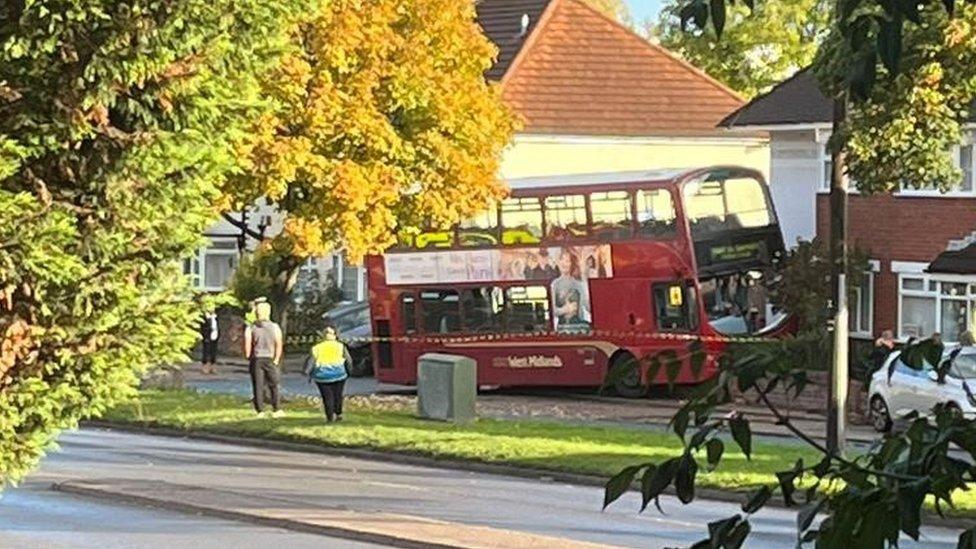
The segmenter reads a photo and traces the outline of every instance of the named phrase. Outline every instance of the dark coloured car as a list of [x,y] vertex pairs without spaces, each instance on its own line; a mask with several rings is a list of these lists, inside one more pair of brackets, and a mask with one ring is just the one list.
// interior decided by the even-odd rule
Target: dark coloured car
[[336,328],[342,341],[346,343],[353,361],[350,376],[359,377],[373,375],[370,339],[372,335],[368,302],[357,302],[355,303],[343,303],[325,313],[324,318],[326,322]]

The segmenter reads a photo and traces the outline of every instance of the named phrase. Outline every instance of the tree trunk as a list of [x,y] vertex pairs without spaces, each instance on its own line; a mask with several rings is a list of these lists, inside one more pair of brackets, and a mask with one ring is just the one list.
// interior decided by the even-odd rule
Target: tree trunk
[[288,330],[288,319],[292,298],[292,293],[296,284],[302,262],[292,256],[287,256],[282,258],[279,264],[280,269],[275,281],[274,300],[278,318],[278,322],[284,336],[287,336]]
[[828,391],[827,436],[827,450],[837,454],[843,453],[846,437],[846,410],[849,372],[848,355],[848,315],[846,281],[848,247],[847,242],[847,211],[848,195],[845,156],[846,144],[838,141],[847,117],[847,98],[845,93],[834,100],[831,145],[832,166],[830,196],[830,258],[832,266],[831,272],[833,331],[833,350]]

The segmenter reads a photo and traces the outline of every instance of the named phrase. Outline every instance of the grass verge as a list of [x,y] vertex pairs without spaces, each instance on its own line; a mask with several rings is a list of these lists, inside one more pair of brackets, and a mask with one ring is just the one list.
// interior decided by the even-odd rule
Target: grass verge
[[[109,411],[104,418],[109,421],[218,434],[411,454],[437,458],[522,466],[564,472],[609,477],[626,466],[648,461],[659,462],[682,453],[682,443],[674,434],[617,427],[584,426],[548,421],[485,419],[463,426],[418,419],[409,405],[370,397],[353,397],[346,400],[345,422],[326,425],[318,400],[300,399],[285,404],[287,416],[281,419],[257,418],[246,399],[236,396],[180,390],[146,390],[136,400]],[[726,452],[717,471],[699,471],[698,487],[734,491],[745,491],[764,483],[776,484],[775,472],[789,469],[799,457],[808,463],[818,462],[820,455],[799,445],[753,441],[753,457],[748,461],[731,441],[726,441]],[[976,491],[959,493],[955,499],[958,514],[976,517]],[[705,463],[704,454],[698,463]]]

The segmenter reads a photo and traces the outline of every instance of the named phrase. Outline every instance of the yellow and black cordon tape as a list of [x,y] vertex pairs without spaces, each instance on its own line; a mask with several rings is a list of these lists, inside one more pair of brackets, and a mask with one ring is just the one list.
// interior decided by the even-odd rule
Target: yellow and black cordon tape
[[[694,334],[626,331],[591,330],[572,332],[555,332],[551,331],[452,335],[419,335],[352,337],[339,337],[345,343],[427,343],[435,345],[467,344],[483,342],[497,342],[531,340],[542,338],[559,338],[564,339],[595,338],[670,341],[735,344],[767,344],[779,342],[776,337],[698,335]],[[319,335],[295,335],[286,337],[286,343],[293,345],[313,344],[322,340]]]

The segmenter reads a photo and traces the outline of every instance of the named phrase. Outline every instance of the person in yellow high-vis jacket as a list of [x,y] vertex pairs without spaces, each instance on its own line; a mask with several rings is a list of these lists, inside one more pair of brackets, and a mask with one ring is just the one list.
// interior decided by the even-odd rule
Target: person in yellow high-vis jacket
[[311,348],[310,357],[306,361],[304,371],[310,381],[314,381],[317,385],[322,399],[327,421],[342,421],[342,411],[344,384],[348,374],[348,370],[352,364],[352,360],[347,348],[338,338],[335,328],[330,326],[325,329],[322,341]]

